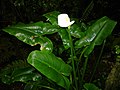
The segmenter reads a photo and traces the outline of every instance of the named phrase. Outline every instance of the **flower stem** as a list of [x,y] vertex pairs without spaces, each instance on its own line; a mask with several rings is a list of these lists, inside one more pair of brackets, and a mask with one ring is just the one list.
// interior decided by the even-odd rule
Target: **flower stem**
[[70,41],[70,45],[71,53],[72,63],[73,73],[75,84],[76,90],[78,90],[77,80],[75,67],[74,58],[74,54],[73,43],[72,38],[70,32],[70,25],[68,28],[68,32]]

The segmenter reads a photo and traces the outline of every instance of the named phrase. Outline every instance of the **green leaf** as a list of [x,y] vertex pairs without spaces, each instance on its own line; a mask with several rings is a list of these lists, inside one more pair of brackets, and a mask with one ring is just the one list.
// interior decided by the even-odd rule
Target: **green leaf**
[[37,35],[43,35],[48,34],[52,34],[58,31],[59,29],[58,30],[59,27],[52,25],[49,23],[40,22],[36,22],[36,23],[25,24],[21,24],[21,23],[16,25],[5,28],[6,29],[17,29],[15,30],[20,29],[21,29],[21,30],[33,33]]
[[[91,53],[94,48],[95,45],[101,45],[103,41],[104,40],[105,40],[108,35],[110,35],[116,24],[116,22],[112,20],[111,20],[107,17],[105,16],[95,22],[90,26],[89,25],[87,32],[86,30],[86,35],[82,38],[80,40],[76,41],[75,46],[76,44],[76,48],[80,48],[84,46],[87,46],[87,47],[86,51],[85,51],[84,55],[87,56]],[[90,45],[88,46],[86,45]]]
[[116,45],[115,44],[115,48],[116,52],[114,53],[119,54],[120,54],[120,46]]
[[19,68],[14,70],[11,76],[15,77],[16,75],[16,77],[22,75],[32,73],[30,72],[34,71],[34,68],[30,67],[25,67],[27,68]]
[[51,51],[52,53],[53,49],[53,45],[50,39],[49,39],[45,37],[44,38],[44,42],[42,43],[41,41],[41,48],[40,49],[42,50]]
[[60,13],[61,12],[55,11],[51,12],[50,12],[43,15],[44,16],[46,17],[48,21],[50,21],[52,25],[58,25],[57,18]]
[[12,76],[12,82],[18,81],[25,82],[25,83],[30,80],[35,81],[37,81],[41,80],[41,75],[37,73],[33,73],[34,69],[35,68],[29,67],[25,68],[15,69],[14,72],[13,71],[11,78]]
[[65,49],[68,49],[70,46],[70,42],[69,35],[66,29],[60,29],[62,30],[58,30],[60,31],[58,32],[61,38]]
[[30,82],[26,84],[24,88],[24,90],[39,90],[40,89],[40,85],[35,82]]
[[85,83],[84,86],[85,89],[88,90],[102,90],[98,88],[98,87],[91,83]]
[[73,37],[80,38],[84,36],[84,31],[83,33],[81,29],[83,29],[76,24],[72,25],[70,28],[70,32]]
[[65,63],[65,62],[61,60],[61,59],[57,57],[53,54],[49,52],[49,53],[45,51],[38,51],[36,50],[32,52],[29,54],[27,61],[28,59],[28,63],[35,67],[35,68],[43,74],[48,78],[52,80],[58,84],[59,85],[67,89],[69,88],[70,84],[70,83],[67,77],[64,76],[69,76],[71,73],[71,66],[70,66],[66,64]]
[[20,81],[25,83],[30,80],[34,81],[38,81],[41,80],[41,75],[37,73],[32,72],[35,70],[35,69],[31,67],[27,67],[23,68],[19,68],[15,69],[12,73],[12,75],[6,74],[2,77],[2,82],[3,82],[7,84],[14,83],[16,81]]
[[101,45],[103,41],[104,40],[108,37],[106,36],[109,36],[114,28],[116,24],[116,22],[112,20],[108,19],[107,19],[105,24],[101,29],[100,31],[91,43],[87,48],[84,54],[85,57],[87,57],[93,50],[96,44],[97,45]]
[[39,22],[36,23],[26,25],[24,24],[20,25],[22,24],[20,24],[13,26],[5,28],[4,31],[10,34],[15,36],[20,40],[32,46],[37,45],[35,44],[40,44],[42,48],[45,47],[43,48],[52,52],[53,46],[52,41],[47,38],[40,35],[49,34],[50,34],[54,33],[58,31],[58,29],[51,25],[47,23]]
[[86,35],[82,38],[80,40],[76,41],[75,46],[76,44],[76,48],[80,48],[87,45],[90,45],[90,43],[93,39],[94,41],[94,39],[97,35],[103,26],[105,25],[106,21],[106,17],[104,17],[98,20],[90,26],[89,25],[87,32],[86,30]]
[[[65,49],[68,49],[70,46],[70,42],[69,35],[67,31],[69,29],[65,28],[67,29],[61,28],[58,32],[61,38]],[[78,38],[80,38],[84,36],[84,32],[82,32],[80,27],[77,25],[75,24],[70,27],[70,32],[71,36]]]

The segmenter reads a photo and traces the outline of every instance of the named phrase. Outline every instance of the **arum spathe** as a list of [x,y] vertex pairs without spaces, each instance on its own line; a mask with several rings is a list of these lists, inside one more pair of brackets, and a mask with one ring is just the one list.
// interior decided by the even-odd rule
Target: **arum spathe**
[[68,27],[74,23],[76,21],[71,21],[70,23],[70,19],[68,15],[66,14],[62,14],[58,15],[58,25],[61,27]]

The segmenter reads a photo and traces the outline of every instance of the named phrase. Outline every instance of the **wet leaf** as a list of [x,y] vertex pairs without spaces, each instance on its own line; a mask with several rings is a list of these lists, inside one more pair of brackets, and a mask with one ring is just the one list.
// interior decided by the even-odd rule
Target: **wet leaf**
[[85,83],[84,86],[85,90],[102,90],[98,88],[98,87],[91,83]]
[[4,29],[4,31],[10,34],[15,36],[20,40],[32,46],[36,46],[34,45],[39,44],[42,46],[40,47],[45,47],[43,48],[52,52],[53,46],[51,40],[47,38],[42,36],[43,35],[48,34],[52,34],[58,31],[59,29],[54,26],[49,24],[49,23],[38,22],[36,23],[30,24],[24,25],[26,24],[20,24],[13,26],[8,27]]
[[86,56],[87,56],[91,53],[95,46],[96,45],[101,45],[103,41],[104,40],[108,37],[106,36],[109,36],[114,28],[116,24],[116,22],[112,20],[111,20],[107,17],[105,16],[95,22],[90,26],[89,25],[87,32],[86,30],[86,35],[82,38],[80,40],[76,41],[75,46],[76,44],[76,48],[80,48],[84,46],[87,46],[87,48],[84,54]]
[[65,49],[68,49],[70,46],[70,41],[68,33],[66,29],[60,29],[62,30],[58,30],[60,31],[58,32],[61,38]]
[[67,89],[69,88],[70,84],[70,83],[67,77],[64,76],[69,76],[71,72],[71,66],[70,66],[66,64],[65,63],[64,61],[54,55],[54,54],[46,52],[47,51],[38,51],[36,50],[32,52],[29,54],[27,61],[28,59],[28,63],[35,67],[35,68],[43,74],[48,78],[52,80],[58,84],[59,85]]
[[75,24],[71,26],[70,31],[71,35],[74,37],[78,38],[82,38],[84,36],[84,32],[82,32],[81,28],[82,30],[82,28]]
[[15,69],[12,73],[11,71],[12,74],[11,75],[9,74],[5,74],[3,78],[2,76],[2,82],[7,83],[5,84],[10,84],[15,82],[16,81],[20,81],[26,83],[26,82],[31,80],[32,81],[37,81],[41,80],[41,75],[37,73],[32,72],[35,70],[35,69],[31,67],[27,67],[23,68],[19,68]]
[[58,20],[57,22],[58,15],[61,13],[57,11],[52,11],[54,12],[50,12],[43,15],[44,16],[46,17],[48,21],[50,21],[52,25],[57,25],[58,27]]

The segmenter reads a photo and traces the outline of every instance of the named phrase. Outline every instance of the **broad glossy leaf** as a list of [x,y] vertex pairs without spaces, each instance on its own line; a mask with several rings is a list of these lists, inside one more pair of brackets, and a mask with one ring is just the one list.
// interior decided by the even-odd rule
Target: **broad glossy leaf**
[[[58,31],[59,29],[59,27],[54,25],[52,25],[49,23],[39,22],[35,22],[37,23],[28,24],[28,26],[22,27],[29,30],[31,30],[31,32],[32,32],[39,35],[52,34]],[[21,28],[21,27],[20,26],[20,28]]]
[[53,49],[53,45],[51,41],[51,40],[46,37],[44,37],[44,42],[40,44],[41,46],[41,48],[39,49],[44,50],[51,51],[51,53]]
[[55,11],[51,12],[50,12],[43,15],[44,16],[46,17],[48,21],[50,21],[52,25],[58,25],[57,18],[60,13],[61,12]]
[[82,30],[82,28],[75,24],[71,26],[70,31],[70,32],[73,37],[80,38],[84,36],[84,32],[82,32],[81,28]]
[[39,90],[39,89],[41,85],[40,85],[35,82],[30,82],[26,84],[24,88],[24,90]]
[[11,77],[13,78],[12,81],[12,82],[19,81],[26,83],[26,82],[31,81],[38,81],[42,79],[40,78],[42,78],[40,74],[33,73],[22,75],[15,77]]
[[32,73],[32,71],[36,70],[35,69],[31,67],[28,67],[24,68],[18,68],[14,70],[11,76],[13,76],[13,77],[22,75]]
[[[70,47],[70,42],[69,35],[67,31],[69,29],[65,28],[67,29],[63,29],[61,28],[58,32],[62,40],[63,44],[66,50],[67,49]],[[78,38],[80,38],[84,36],[84,32],[81,31],[81,28],[77,25],[75,24],[70,27],[70,32],[71,36]]]
[[5,77],[2,77],[2,81],[7,84],[14,83],[16,81],[20,81],[25,83],[30,80],[35,81],[37,81],[41,80],[41,75],[37,73],[32,72],[35,70],[35,69],[31,67],[28,67],[24,68],[19,68],[15,69],[12,73],[11,71],[12,75],[7,75],[7,74],[3,76]]
[[75,46],[76,44],[76,48],[80,48],[84,46],[89,45],[88,48],[87,50],[86,48],[85,56],[89,55],[92,51],[93,50],[95,45],[99,45],[103,42],[104,38],[105,40],[107,36],[110,35],[116,24],[116,22],[112,20],[111,21],[108,17],[104,16],[106,17],[103,17],[95,22],[90,26],[86,32],[86,35],[82,38],[80,40],[76,41]]
[[114,28],[116,24],[116,22],[112,20],[108,19],[107,18],[105,25],[103,26],[98,34],[87,48],[84,54],[84,56],[88,56],[93,50],[96,44],[97,45],[101,45],[103,41],[104,40],[108,37],[106,36],[109,36]]
[[87,32],[86,30],[86,35],[84,37],[77,41],[76,42],[75,44],[77,48],[80,48],[87,45],[90,45],[90,43],[93,39],[94,41],[94,39],[97,35],[103,26],[105,25],[106,21],[106,17],[104,17],[98,20],[90,26],[89,25]]
[[88,46],[86,46],[86,49],[84,53],[84,57],[88,57],[88,56],[93,50],[95,46],[95,43],[94,42],[90,42],[92,43]]
[[98,87],[91,83],[85,83],[84,86],[85,90],[102,90],[98,88]]
[[58,84],[59,85],[67,89],[69,88],[70,84],[70,83],[67,77],[64,76],[69,76],[71,72],[71,67],[59,58],[57,57],[53,54],[49,52],[49,53],[45,51],[38,51],[36,50],[32,52],[29,54],[27,61],[28,59],[28,63],[35,67],[35,68],[43,74],[48,78],[52,80]]
[[41,36],[39,32],[35,32],[37,31],[35,30],[40,31],[39,29],[34,29],[36,28],[31,26],[29,27],[26,25],[25,27],[20,25],[21,26],[17,25],[15,26],[13,26],[5,28],[4,31],[10,34],[15,36],[20,40],[32,46],[34,46],[38,44],[40,44],[43,49],[44,46],[44,49],[51,51],[52,51],[53,47],[53,45],[51,41],[51,40],[48,39],[48,38]]
[[59,29],[58,30],[59,27],[52,25],[49,23],[39,22],[35,22],[37,23],[25,24],[19,24],[5,28],[4,30],[9,29],[17,29],[15,30],[20,29],[23,31],[25,31],[33,33],[37,35],[43,35],[48,34],[52,34],[58,31]]
[[103,40],[105,40],[107,36],[111,34],[114,28],[117,23],[117,22],[114,21],[109,19],[109,17],[106,21],[105,26],[104,24],[103,29],[102,27],[98,35],[97,36],[94,41],[96,45],[98,45],[102,44]]
[[70,42],[69,35],[66,29],[60,29],[59,32],[58,32],[62,40],[63,44],[66,50],[67,49],[70,47]]
[[12,74],[11,79],[12,77],[12,82],[19,81],[26,82],[30,80],[34,81],[38,81],[41,80],[41,75],[37,73],[32,72],[34,71],[34,68],[28,67],[26,68],[15,69],[13,73]]

